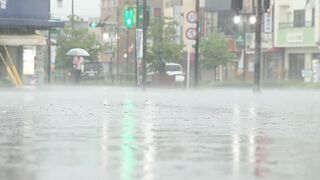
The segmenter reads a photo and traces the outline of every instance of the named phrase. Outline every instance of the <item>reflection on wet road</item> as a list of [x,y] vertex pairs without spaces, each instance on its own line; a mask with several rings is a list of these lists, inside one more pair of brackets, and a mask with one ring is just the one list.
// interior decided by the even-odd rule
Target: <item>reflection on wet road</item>
[[32,90],[0,90],[0,171],[0,180],[102,180],[107,179],[118,180],[155,180],[170,179],[175,180],[198,179],[202,180],[217,179],[277,179],[309,180],[318,179],[320,164],[320,112],[318,108],[320,104],[319,91],[283,91],[269,90],[260,95],[252,94],[250,90],[211,90],[193,91],[171,90],[150,90],[143,92],[138,89],[95,87],[52,87]]

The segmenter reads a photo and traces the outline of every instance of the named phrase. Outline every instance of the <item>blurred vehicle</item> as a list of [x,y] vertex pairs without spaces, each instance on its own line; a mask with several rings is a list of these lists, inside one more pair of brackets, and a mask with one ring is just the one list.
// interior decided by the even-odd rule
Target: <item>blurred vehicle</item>
[[176,63],[166,63],[166,73],[170,76],[175,76],[175,81],[178,82],[184,82],[185,80],[185,72],[184,74],[183,69],[181,65]]
[[81,75],[83,80],[90,79],[104,79],[105,77],[105,72],[102,63],[101,63],[97,61],[91,61],[85,60],[84,67],[83,71]]
[[[165,66],[165,70],[167,75],[171,76],[175,76],[175,82],[184,82],[185,80],[185,73],[183,72],[183,68],[180,64],[176,63],[166,63]],[[153,76],[157,74],[156,68],[151,64],[148,64],[147,67],[147,77],[146,79],[147,83],[151,83],[152,81]]]

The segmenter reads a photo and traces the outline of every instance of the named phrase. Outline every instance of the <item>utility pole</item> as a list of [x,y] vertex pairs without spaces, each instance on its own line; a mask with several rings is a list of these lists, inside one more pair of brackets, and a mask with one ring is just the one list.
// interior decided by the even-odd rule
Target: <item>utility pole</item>
[[72,30],[72,39],[74,36],[74,0],[72,0],[72,2],[71,7],[72,5],[71,9],[72,13],[71,11],[72,14],[71,16],[72,20],[71,18]]
[[[47,63],[48,67],[47,65],[48,71],[47,73],[48,81],[49,86],[51,83],[51,55],[52,57],[51,52],[51,29],[49,26],[48,33],[48,65]],[[51,13],[51,5],[49,2],[49,14],[52,14]],[[51,19],[51,15],[50,15],[50,19]]]
[[129,74],[130,68],[130,55],[129,57],[130,51],[129,53],[130,44],[129,46],[130,40],[129,38],[130,34],[130,30],[128,27],[126,30],[126,58],[125,56],[126,60],[126,78],[125,78],[128,82],[129,78],[130,72]]
[[198,87],[199,83],[199,49],[200,33],[200,28],[199,24],[200,14],[200,3],[199,1],[201,0],[196,0],[196,12],[199,18],[197,22],[196,23],[196,27],[198,34],[196,38],[195,51],[195,68],[194,73],[195,73],[194,75],[195,87]]
[[111,39],[111,49],[112,51],[111,56],[109,69],[110,73],[110,77],[112,85],[114,85],[113,69],[113,60],[115,56],[115,54],[113,44],[114,41],[112,37]]
[[246,40],[247,22],[248,20],[246,16],[244,16],[243,21],[243,79],[244,83],[246,80],[247,68],[247,64],[246,49]]
[[255,46],[256,58],[254,68],[254,91],[258,93],[261,92],[261,88],[262,84],[261,79],[261,73],[262,55],[261,39],[262,23],[263,10],[262,7],[262,0],[257,0],[257,18],[255,29],[256,34],[255,35]]
[[52,57],[51,50],[51,44],[52,46],[51,39],[51,30],[49,27],[48,32],[48,75],[47,73],[48,77],[48,84],[51,84],[51,55]]
[[117,9],[117,80],[119,83],[120,79],[120,49],[119,51],[120,47],[120,23],[119,6]]
[[142,75],[142,87],[145,91],[146,85],[146,69],[147,59],[146,55],[147,49],[147,0],[143,0],[143,53],[142,70],[143,68]]

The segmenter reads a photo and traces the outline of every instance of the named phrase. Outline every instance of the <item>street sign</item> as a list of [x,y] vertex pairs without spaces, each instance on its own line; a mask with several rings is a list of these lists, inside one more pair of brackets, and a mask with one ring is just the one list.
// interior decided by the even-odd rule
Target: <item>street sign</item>
[[196,12],[195,11],[192,11],[188,12],[186,17],[188,22],[191,23],[196,23],[198,20],[198,16]]
[[271,15],[265,15],[264,22],[264,32],[267,33],[272,33],[272,19]]
[[195,40],[197,38],[198,34],[197,30],[194,28],[188,28],[186,31],[186,37],[191,40]]

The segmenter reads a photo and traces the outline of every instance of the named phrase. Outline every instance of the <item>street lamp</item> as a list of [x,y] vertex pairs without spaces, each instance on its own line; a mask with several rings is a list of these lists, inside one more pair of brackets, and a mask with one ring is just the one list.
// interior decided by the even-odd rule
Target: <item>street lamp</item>
[[235,24],[240,24],[242,21],[243,31],[243,77],[243,81],[246,81],[246,73],[248,68],[247,67],[246,49],[246,38],[247,28],[246,28],[248,20],[250,24],[255,24],[256,22],[256,17],[251,15],[252,14],[239,14],[241,15],[236,15],[233,20]]
[[240,24],[241,20],[241,18],[238,14],[237,16],[235,16],[233,20],[235,24]]
[[257,21],[255,16],[251,16],[249,20],[250,22],[250,24],[255,24],[256,22]]
[[74,0],[72,0],[71,4],[72,2],[71,7],[71,16],[72,20],[71,18],[72,28],[72,39],[74,36]]

